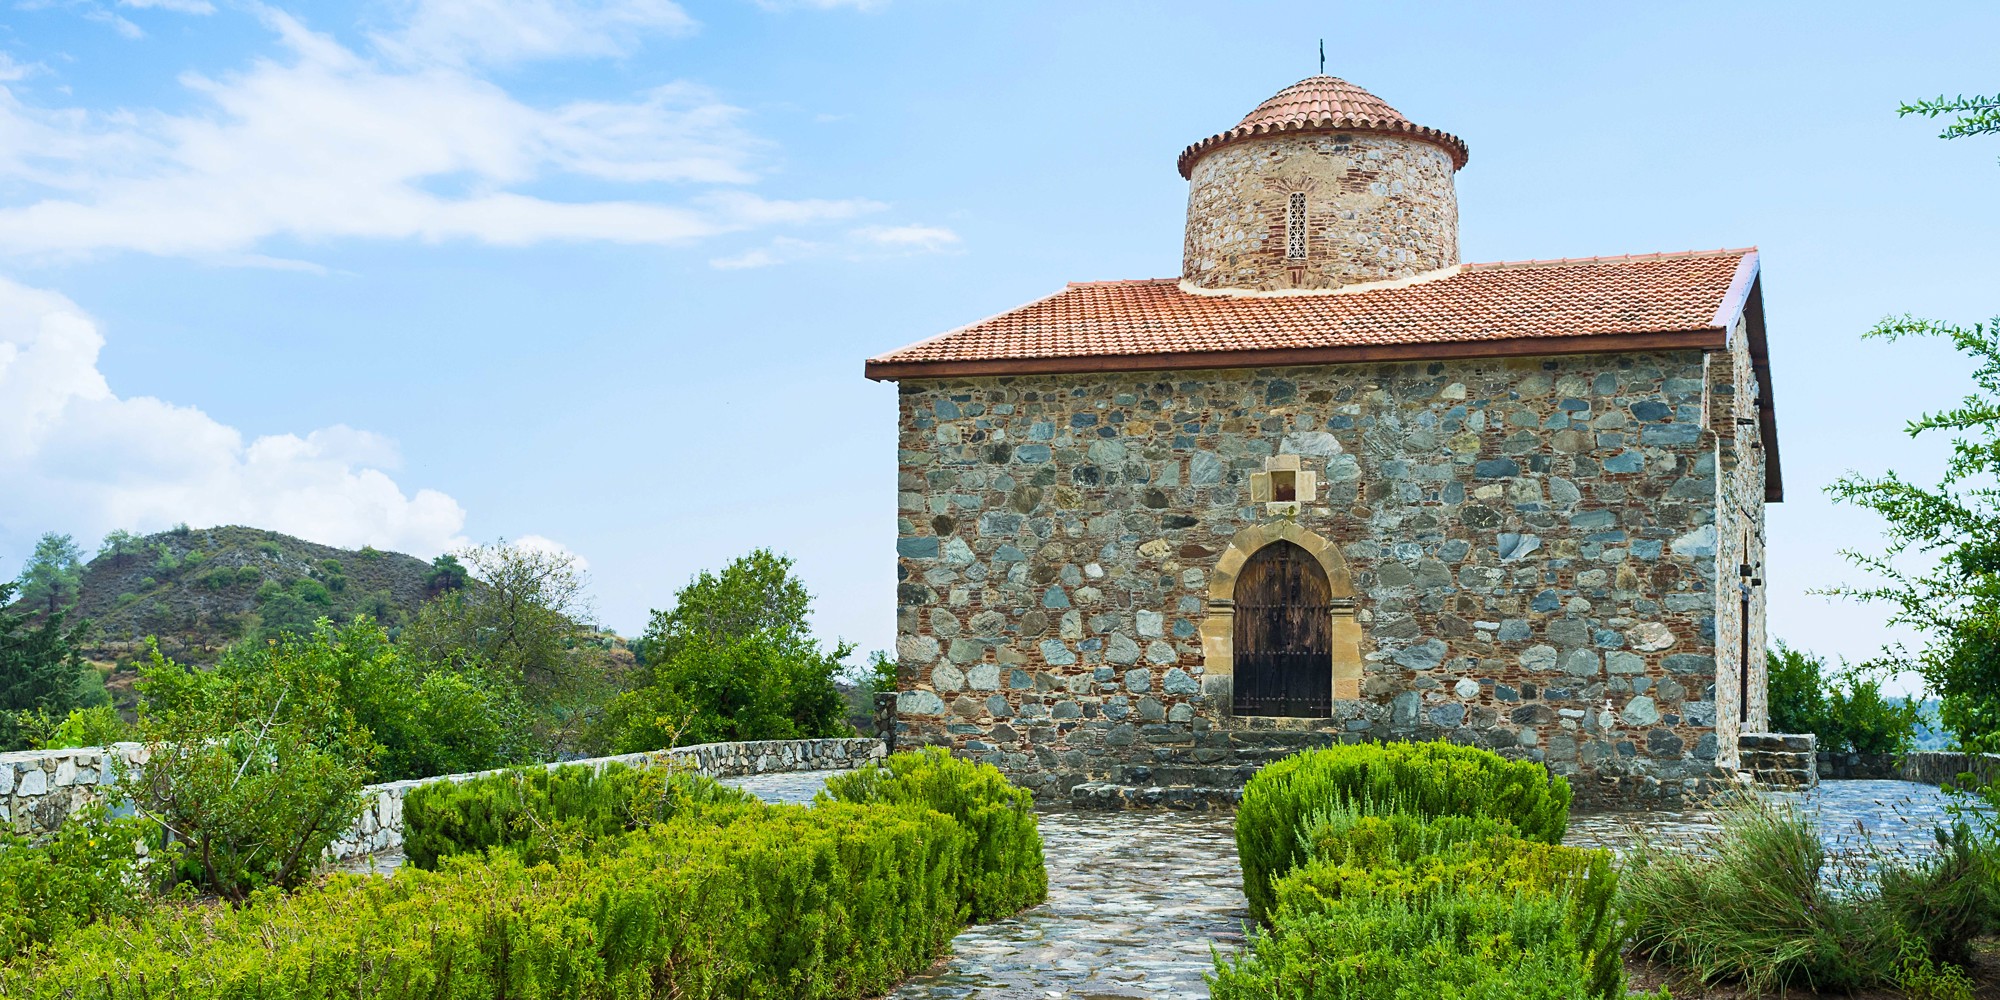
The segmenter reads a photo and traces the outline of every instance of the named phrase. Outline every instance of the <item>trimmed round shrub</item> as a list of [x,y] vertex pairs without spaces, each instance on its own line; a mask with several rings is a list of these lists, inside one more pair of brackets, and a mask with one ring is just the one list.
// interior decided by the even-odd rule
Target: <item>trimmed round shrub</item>
[[1486,750],[1439,742],[1346,745],[1305,751],[1265,766],[1246,784],[1236,818],[1236,836],[1251,915],[1266,922],[1274,905],[1271,883],[1307,859],[1309,846],[1301,838],[1307,820],[1335,806],[1370,814],[1407,814],[1425,819],[1449,816],[1481,817],[1508,822],[1523,838],[1558,844],[1566,829],[1571,792],[1567,782],[1532,761],[1510,761]]
[[958,759],[942,748],[932,747],[916,752],[894,754],[883,761],[829,779],[822,799],[865,804],[919,804],[955,818],[977,841],[965,873],[964,893],[973,922],[986,922],[1008,916],[1046,899],[1047,873],[1031,793],[1012,784],[992,765]]

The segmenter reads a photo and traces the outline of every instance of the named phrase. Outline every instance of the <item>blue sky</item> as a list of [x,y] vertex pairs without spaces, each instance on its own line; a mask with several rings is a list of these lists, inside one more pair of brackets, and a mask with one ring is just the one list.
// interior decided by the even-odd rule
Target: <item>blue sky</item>
[[594,0],[444,0],[259,5],[218,0],[39,0],[0,12],[0,574],[11,575],[35,534],[236,522],[429,555],[472,539],[544,538],[587,559],[603,622],[630,634],[692,574],[760,544],[792,553],[818,598],[821,633],[878,649],[893,640],[893,388],[861,379],[862,358],[1040,296],[1071,280],[1176,275],[1185,192],[1174,156],[1316,68],[1315,41],[1327,39],[1328,68],[1472,148],[1458,184],[1467,261],[1761,246],[1788,500],[1771,511],[1773,629],[1797,644],[1860,659],[1884,640],[1879,614],[1806,594],[1852,576],[1836,550],[1877,539],[1869,516],[1830,507],[1818,488],[1847,469],[1933,475],[1941,450],[1908,444],[1901,422],[1957,393],[1965,366],[1936,346],[1861,344],[1857,335],[1888,312],[1974,322],[2000,311],[2000,142],[1938,142],[1934,123],[1895,118],[1898,99],[2000,89],[1990,55],[2000,16],[1992,4],[1407,5]]

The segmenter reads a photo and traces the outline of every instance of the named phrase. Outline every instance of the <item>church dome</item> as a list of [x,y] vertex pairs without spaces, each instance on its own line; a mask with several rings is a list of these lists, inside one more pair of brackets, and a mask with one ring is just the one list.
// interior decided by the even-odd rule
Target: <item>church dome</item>
[[1186,285],[1223,292],[1311,292],[1379,281],[1413,278],[1458,264],[1458,223],[1454,176],[1467,160],[1466,144],[1454,135],[1412,123],[1393,107],[1359,86],[1321,74],[1300,81],[1261,103],[1234,127],[1189,146],[1179,155],[1179,171],[1190,183],[1183,272]]
[[1220,146],[1246,138],[1277,132],[1307,130],[1399,133],[1428,140],[1444,148],[1452,158],[1454,169],[1462,168],[1468,160],[1468,149],[1463,140],[1454,135],[1412,123],[1396,109],[1363,88],[1333,76],[1317,75],[1297,82],[1262,102],[1231,129],[1188,146],[1177,161],[1182,177],[1189,177],[1196,159]]

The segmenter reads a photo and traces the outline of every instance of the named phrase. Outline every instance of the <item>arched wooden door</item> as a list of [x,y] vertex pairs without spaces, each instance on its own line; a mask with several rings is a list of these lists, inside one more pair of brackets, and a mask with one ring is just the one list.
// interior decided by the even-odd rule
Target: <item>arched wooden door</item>
[[1291,542],[1279,541],[1260,548],[1247,560],[1238,576],[1234,590],[1233,681],[1234,714],[1260,716],[1328,717],[1332,706],[1332,670],[1331,588],[1325,572],[1308,552]]

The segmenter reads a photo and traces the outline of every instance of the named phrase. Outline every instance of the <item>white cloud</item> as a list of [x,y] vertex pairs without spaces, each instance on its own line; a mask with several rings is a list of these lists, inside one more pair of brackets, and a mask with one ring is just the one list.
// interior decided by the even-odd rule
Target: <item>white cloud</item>
[[910,224],[898,226],[861,227],[848,231],[841,240],[813,241],[781,236],[772,239],[764,246],[709,260],[712,267],[724,270],[760,268],[815,258],[829,258],[854,261],[954,252],[961,241],[956,233],[943,227]]
[[207,0],[118,0],[119,6],[140,9],[155,9],[178,13],[203,16],[215,13],[217,8]]
[[740,128],[741,112],[700,87],[672,83],[625,101],[579,101],[547,109],[526,104],[464,66],[435,60],[439,52],[501,54],[584,52],[620,24],[666,24],[675,6],[632,0],[588,5],[532,3],[523,8],[533,23],[568,24],[581,34],[537,33],[515,24],[494,37],[448,44],[449,24],[472,24],[488,5],[434,2],[416,8],[399,57],[434,60],[390,64],[352,50],[279,11],[257,8],[282,50],[233,74],[181,78],[205,103],[192,113],[99,112],[31,107],[0,86],[0,182],[35,195],[0,210],[0,253],[65,256],[113,249],[212,258],[253,257],[258,244],[273,237],[471,240],[504,246],[570,240],[669,245],[744,229],[845,220],[881,207],[861,199],[776,200],[739,190],[712,190],[673,204],[640,198],[566,201],[521,192],[519,187],[565,177],[624,184],[740,185],[752,181],[763,143]]
[[586,56],[621,56],[629,54],[648,33],[682,34],[693,30],[696,24],[679,5],[666,0],[418,0],[401,4],[405,18],[399,29],[376,36],[377,45],[399,58],[420,62],[507,64],[534,59]]
[[328,544],[355,547],[365,544],[427,556],[463,545],[464,510],[452,497],[431,489],[406,493],[388,474],[400,464],[395,445],[379,435],[342,426],[251,439],[197,409],[147,397],[121,397],[113,392],[96,364],[104,340],[91,316],[59,294],[0,279],[0,558],[14,564],[42,530],[69,531],[87,545],[112,527],[151,532],[183,521],[200,526],[238,523],[273,529]]
[[930,252],[941,252],[958,244],[961,240],[956,233],[943,227],[919,225],[904,225],[891,227],[864,227],[855,231],[855,235],[863,241],[883,246]]

